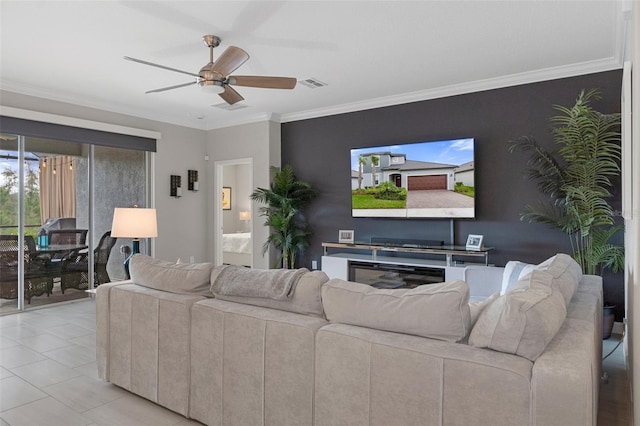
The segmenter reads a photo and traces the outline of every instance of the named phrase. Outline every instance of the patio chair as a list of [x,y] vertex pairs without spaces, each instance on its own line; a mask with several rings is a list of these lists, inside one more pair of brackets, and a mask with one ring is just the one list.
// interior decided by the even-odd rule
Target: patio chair
[[[63,294],[66,288],[73,288],[82,290],[88,289],[89,281],[88,263],[89,257],[87,252],[78,251],[74,251],[67,256],[63,261],[62,265],[61,284],[61,291]],[[111,231],[108,231],[102,236],[98,245],[94,251],[94,282],[96,287],[101,284],[110,282],[110,278],[106,268],[111,251],[117,240],[111,237]]]
[[[30,305],[32,296],[40,296],[46,293],[48,297],[53,290],[53,277],[49,272],[47,266],[47,262],[35,257],[36,249],[35,241],[32,236],[25,236],[24,253],[24,297]],[[7,299],[18,299],[18,236],[14,235],[0,235],[0,298]]]

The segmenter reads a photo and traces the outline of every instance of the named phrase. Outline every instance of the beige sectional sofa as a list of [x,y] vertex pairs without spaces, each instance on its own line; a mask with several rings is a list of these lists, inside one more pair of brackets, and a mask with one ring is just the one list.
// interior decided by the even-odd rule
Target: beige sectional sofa
[[[602,288],[600,277],[583,276],[570,256],[558,255],[539,265],[508,264],[505,268],[469,268],[468,280],[423,286],[410,290],[378,290],[365,285],[327,278],[321,271],[261,271],[203,264],[177,265],[137,255],[131,260],[131,281],[101,285],[97,291],[97,348],[98,374],[104,379],[192,419],[211,425],[596,425],[601,352]],[[263,295],[266,282],[270,289]]]

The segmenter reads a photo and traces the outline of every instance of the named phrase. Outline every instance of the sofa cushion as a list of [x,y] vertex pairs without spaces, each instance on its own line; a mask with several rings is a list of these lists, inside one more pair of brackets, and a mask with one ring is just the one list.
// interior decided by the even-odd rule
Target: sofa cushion
[[336,279],[332,279],[322,286],[322,300],[326,317],[330,322],[347,324],[376,329],[402,333],[449,341],[459,341],[464,339],[469,329],[470,318],[468,285],[462,281],[454,281],[438,284],[424,285],[411,289],[377,289],[368,285]]
[[566,317],[566,308],[563,296],[557,288],[552,285],[553,275],[547,271],[539,270],[534,270],[519,281],[510,292],[500,297],[483,310],[471,332],[469,339],[469,345],[518,355],[534,361],[543,351],[559,330]]
[[[300,277],[290,298],[283,300],[277,300],[269,298],[257,297],[253,297],[233,296],[215,293],[217,299],[258,306],[324,318],[324,314],[321,297],[321,286],[330,279],[323,271],[307,271]],[[212,269],[211,278],[212,284],[217,277],[220,267],[217,267]]]
[[199,295],[211,297],[210,286],[210,277],[213,267],[213,263],[181,264],[155,259],[143,254],[136,254],[131,259],[129,268],[130,268],[131,281],[142,286],[179,294],[184,294]]

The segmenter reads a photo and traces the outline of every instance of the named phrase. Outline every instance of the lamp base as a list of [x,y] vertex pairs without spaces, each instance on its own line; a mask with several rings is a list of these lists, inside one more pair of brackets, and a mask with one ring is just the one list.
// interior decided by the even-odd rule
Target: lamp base
[[139,239],[133,239],[132,242],[132,251],[130,255],[124,262],[124,267],[126,275],[126,279],[130,279],[129,265],[131,259],[134,255],[139,253]]

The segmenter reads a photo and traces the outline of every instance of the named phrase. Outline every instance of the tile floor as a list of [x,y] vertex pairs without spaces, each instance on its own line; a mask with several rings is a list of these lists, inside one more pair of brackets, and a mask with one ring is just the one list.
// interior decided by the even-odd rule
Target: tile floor
[[[54,283],[52,294],[48,295],[44,294],[40,296],[33,296],[30,304],[25,301],[25,305],[29,308],[39,308],[46,305],[80,299],[87,299],[87,295],[84,290],[72,289],[67,289],[63,295],[61,292],[59,283]],[[19,312],[17,307],[18,303],[17,299],[0,299],[0,315],[15,313]]]
[[[87,299],[11,315],[0,316],[0,426],[10,425],[43,426],[105,425],[142,426],[201,425],[97,378],[95,358],[95,304],[93,300]],[[608,374],[608,382],[601,385],[598,423],[602,426],[631,425],[631,416],[628,381],[621,344],[611,356],[604,361],[603,370]],[[603,341],[603,355],[609,353],[615,346],[620,336],[614,335],[611,339]]]
[[78,301],[17,314],[0,316],[0,426],[10,425],[43,426],[107,425],[142,426],[201,425],[192,421],[97,378],[95,355],[95,302],[90,299]]

